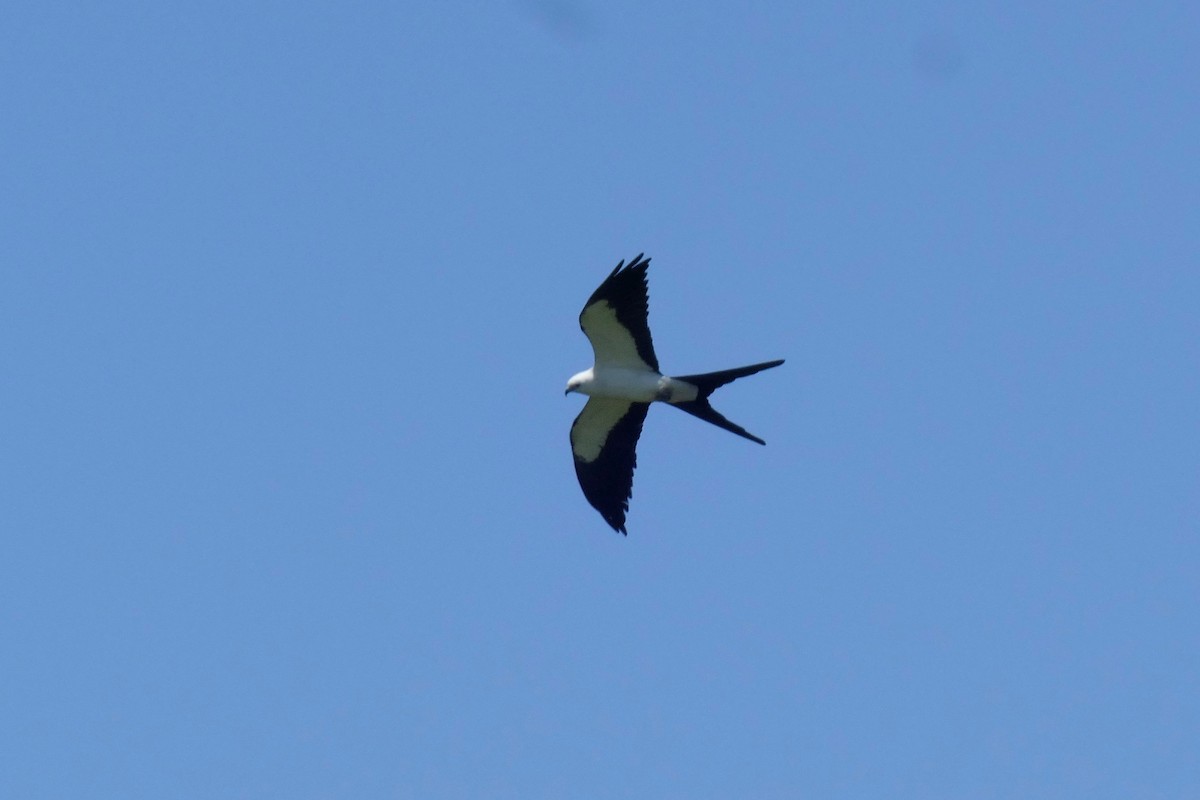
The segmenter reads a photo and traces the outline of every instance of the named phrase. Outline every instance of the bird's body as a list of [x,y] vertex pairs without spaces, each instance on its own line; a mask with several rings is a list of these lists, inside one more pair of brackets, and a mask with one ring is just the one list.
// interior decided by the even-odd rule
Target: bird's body
[[716,388],[740,378],[784,363],[780,360],[712,373],[675,377],[661,375],[648,326],[648,296],[646,273],[649,261],[640,255],[626,267],[623,260],[591,296],[580,315],[580,325],[594,348],[595,365],[569,379],[565,393],[578,392],[590,398],[571,428],[571,440],[577,476],[586,498],[616,531],[626,533],[624,524],[636,461],[636,445],[650,403],[666,403],[757,443],[766,444],[714,411],[707,399]]
[[629,400],[635,402],[648,403],[656,401],[673,402],[695,400],[698,395],[698,387],[652,371],[618,367],[593,367],[572,377],[568,383],[568,391],[575,391],[593,397]]

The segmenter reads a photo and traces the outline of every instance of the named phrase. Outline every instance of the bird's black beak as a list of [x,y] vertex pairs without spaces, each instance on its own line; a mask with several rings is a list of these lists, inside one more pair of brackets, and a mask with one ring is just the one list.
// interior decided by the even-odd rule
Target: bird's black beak
[[571,390],[569,388],[564,391],[564,396],[568,395],[569,394]]

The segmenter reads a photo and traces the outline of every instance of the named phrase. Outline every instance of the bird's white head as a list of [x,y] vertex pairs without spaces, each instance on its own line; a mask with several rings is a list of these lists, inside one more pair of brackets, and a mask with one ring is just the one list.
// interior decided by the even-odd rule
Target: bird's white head
[[564,395],[574,392],[587,394],[593,379],[593,370],[589,369],[572,376],[568,381]]

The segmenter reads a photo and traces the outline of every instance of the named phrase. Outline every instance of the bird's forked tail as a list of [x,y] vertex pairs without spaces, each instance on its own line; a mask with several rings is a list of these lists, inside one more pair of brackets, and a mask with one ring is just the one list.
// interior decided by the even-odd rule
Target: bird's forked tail
[[718,388],[739,379],[784,364],[783,359],[738,368],[688,376],[678,376],[673,379],[691,384],[697,387],[699,393],[696,399],[691,401],[669,403],[671,405],[719,427],[760,444],[765,445],[765,441],[749,433],[744,429],[728,420],[714,409],[707,398]]

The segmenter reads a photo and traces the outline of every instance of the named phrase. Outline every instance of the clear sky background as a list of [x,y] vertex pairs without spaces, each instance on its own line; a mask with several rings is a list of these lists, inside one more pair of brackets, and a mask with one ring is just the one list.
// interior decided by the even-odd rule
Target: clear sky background
[[[1200,6],[1195,3],[660,3],[518,0],[438,3],[8,2],[0,13],[0,790],[4,798],[1197,798],[1200,782]],[[650,410],[625,538],[611,532],[578,490],[566,436],[583,398],[562,396],[567,377],[592,363],[576,314],[615,263],[650,254],[651,324],[663,370],[681,375],[785,357],[787,365],[721,390],[715,406],[769,443],[764,449],[667,407]]]

